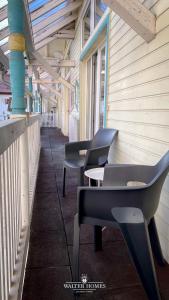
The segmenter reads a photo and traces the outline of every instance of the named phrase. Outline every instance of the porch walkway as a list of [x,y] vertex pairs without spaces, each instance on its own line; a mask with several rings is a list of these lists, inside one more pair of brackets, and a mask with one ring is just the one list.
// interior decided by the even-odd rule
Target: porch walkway
[[[65,290],[63,286],[64,282],[71,280],[71,261],[72,247],[73,225],[73,217],[76,210],[76,179],[75,174],[68,174],[67,187],[67,196],[63,199],[61,194],[62,178],[62,163],[64,155],[64,144],[68,139],[62,135],[59,129],[53,128],[43,128],[41,134],[42,147],[40,159],[39,172],[31,228],[30,247],[26,275],[23,294],[23,300],[72,300],[73,298],[71,291]],[[82,227],[81,242],[81,273],[86,273],[91,280],[96,281],[104,281],[107,286],[107,290],[98,291],[93,294],[85,294],[78,299],[117,300],[146,300],[147,298],[141,286],[138,278],[129,258],[126,247],[119,231],[107,229],[103,233],[104,241],[103,251],[95,253],[93,250],[92,228],[86,225]],[[168,283],[169,275],[169,266],[162,268],[158,268],[158,277],[163,300],[169,299],[169,287]]]

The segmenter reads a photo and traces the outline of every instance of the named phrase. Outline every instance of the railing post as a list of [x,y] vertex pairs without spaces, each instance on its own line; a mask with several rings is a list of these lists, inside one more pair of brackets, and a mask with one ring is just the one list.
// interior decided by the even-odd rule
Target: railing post
[[24,5],[22,0],[8,0],[8,18],[10,35],[9,38],[9,43],[10,57],[9,61],[10,65],[10,76],[12,95],[12,114],[25,114],[26,104],[24,97],[25,91],[25,63],[24,56],[23,52],[25,51],[25,47],[24,26]]
[[25,128],[25,130],[24,134],[21,135],[20,140],[20,146],[21,164],[21,201],[22,219],[22,227],[26,227],[28,225],[29,221],[29,209],[30,211],[29,204],[29,162],[28,143],[28,137],[27,128]]

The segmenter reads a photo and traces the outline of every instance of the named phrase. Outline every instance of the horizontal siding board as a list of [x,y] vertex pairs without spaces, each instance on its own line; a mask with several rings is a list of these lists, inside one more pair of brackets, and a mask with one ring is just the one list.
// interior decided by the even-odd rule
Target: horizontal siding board
[[[152,52],[136,61],[135,63],[134,61],[130,67],[131,68],[126,68],[122,70],[119,70],[116,74],[112,74],[111,69],[110,67],[110,78],[111,84],[118,81],[118,82],[123,79],[136,74],[137,75],[141,73],[141,71],[147,70],[147,69],[153,67],[155,68],[157,64],[157,68],[160,67],[159,65],[164,62],[164,63],[168,63],[166,62],[169,58],[169,41],[168,43],[164,45]],[[157,74],[153,74],[154,72],[153,68],[152,70],[148,70],[148,71],[152,72],[151,76],[149,76],[150,79],[152,75],[153,75],[157,77],[159,75]],[[160,77],[163,77],[163,73],[162,76]]]
[[141,111],[137,110],[137,111],[131,113],[131,111],[120,111],[112,112],[114,111],[109,112],[109,116],[107,116],[111,119],[115,114],[115,118],[119,120],[129,121],[135,123],[139,123],[153,124],[160,125],[169,126],[169,111],[164,111],[160,112],[160,120],[159,117],[159,112],[157,111]]
[[113,92],[113,88],[110,84],[109,89],[109,97],[110,101],[117,100],[127,99],[131,99],[148,96],[163,94],[169,93],[169,77],[167,77],[165,78],[156,80],[148,82],[149,83],[143,83],[139,85],[120,90],[122,91]]
[[107,125],[108,127],[112,127],[118,129],[119,131],[123,131],[129,133],[131,133],[145,137],[144,136],[154,139],[156,139],[160,142],[158,143],[168,142],[169,140],[169,127],[167,126],[163,126],[148,124],[140,123],[125,121],[118,120],[114,118],[116,114],[115,112],[114,116],[110,117],[112,118],[110,120],[108,115]]
[[[144,70],[140,71],[133,75],[118,81],[117,82],[112,84],[111,87],[111,93],[116,92],[119,90],[125,89],[136,86],[142,84],[150,82],[168,77],[169,77],[169,51],[168,53],[168,59],[165,61],[156,65],[151,66]],[[168,48],[169,50],[169,46],[168,44]]]
[[156,14],[158,16],[162,14],[168,9],[169,5],[168,6],[168,1],[164,0],[159,0],[155,5],[152,10],[152,12]]
[[125,100],[113,101],[109,102],[108,107],[108,109],[109,111],[114,110],[114,111],[122,109],[125,110],[131,110],[129,111],[136,110],[153,110],[151,109],[162,110],[169,109],[169,92],[168,94],[155,96],[154,95],[150,97],[144,96],[146,97],[132,99],[130,100]]
[[126,142],[130,144],[131,145],[136,145],[138,148],[143,150],[149,152],[149,151],[153,153],[155,148],[155,152],[159,157],[163,154],[166,153],[169,147],[169,141],[164,143],[159,143],[159,141],[158,140],[154,140],[145,136],[138,136],[134,134],[128,133],[124,133],[122,132],[120,133],[118,138],[120,142],[126,143]]
[[123,69],[124,71],[124,68],[127,68],[135,62],[150,54],[151,53],[166,44],[169,43],[169,26],[167,26],[164,30],[160,32],[156,38],[149,44],[145,43],[145,42],[138,47],[138,45],[131,51],[130,45],[127,53],[126,49],[124,49],[124,55],[122,52],[121,55],[117,56],[113,60],[113,51],[111,54],[111,48],[110,51],[110,62],[109,60],[110,65],[109,65],[112,74],[118,72]]
[[[121,20],[116,19],[113,12],[114,23],[110,26],[109,43],[109,74],[108,89],[107,112],[107,126],[119,129],[118,138],[111,148],[109,156],[109,162],[128,163],[155,164],[160,158],[169,148],[169,2],[164,0],[148,0],[143,2],[157,17],[156,27],[157,31],[156,37],[152,42],[147,43],[139,36],[126,24]],[[164,255],[169,262],[169,206],[168,200],[169,194],[169,175],[168,175],[162,191],[159,208],[156,215],[157,224],[161,243]]]

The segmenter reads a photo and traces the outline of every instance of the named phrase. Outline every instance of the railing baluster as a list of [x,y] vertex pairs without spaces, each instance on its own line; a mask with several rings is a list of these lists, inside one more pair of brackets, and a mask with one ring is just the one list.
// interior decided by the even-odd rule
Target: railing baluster
[[6,224],[5,207],[5,177],[4,160],[4,154],[2,157],[2,170],[1,168],[2,174],[1,172],[2,185],[3,189],[2,187],[2,251],[3,263],[3,267],[4,285],[4,296],[6,300],[7,298],[8,292],[8,288],[7,271],[7,241]]
[[40,127],[39,116],[31,118],[27,125],[24,120],[10,121],[6,121],[6,126],[0,126],[0,135],[8,137],[2,141],[4,145],[0,146],[0,229],[0,300],[9,300],[9,294],[15,300],[18,293],[19,283],[21,279],[20,276],[24,273],[22,269],[22,263],[25,264],[23,260],[24,254],[27,250],[25,241],[28,234],[31,211],[35,188],[40,148]]

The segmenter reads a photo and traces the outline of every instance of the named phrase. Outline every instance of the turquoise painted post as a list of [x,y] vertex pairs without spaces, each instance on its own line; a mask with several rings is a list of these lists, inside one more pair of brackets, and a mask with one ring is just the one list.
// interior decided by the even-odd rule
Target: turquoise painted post
[[38,94],[36,90],[35,95],[35,112],[39,112],[39,105]]
[[[29,91],[32,95],[33,93],[33,87],[32,80],[32,76],[30,76],[29,79]],[[30,112],[33,112],[33,99],[31,95],[30,97],[30,101],[29,105],[30,109]]]
[[107,126],[107,102],[108,86],[108,64],[109,56],[108,58],[109,54],[109,26],[110,18],[109,15],[107,20],[106,37],[106,45],[105,49],[106,55],[105,54],[106,59],[105,68],[105,74],[104,91],[104,119],[103,124],[104,122],[103,127],[106,128]]
[[12,114],[25,114],[26,102],[24,98],[25,92],[25,63],[24,56],[23,52],[25,51],[24,25],[24,5],[22,0],[8,0],[8,19],[10,35],[9,38],[9,44],[10,56],[9,60],[10,68],[10,76],[12,96]]

